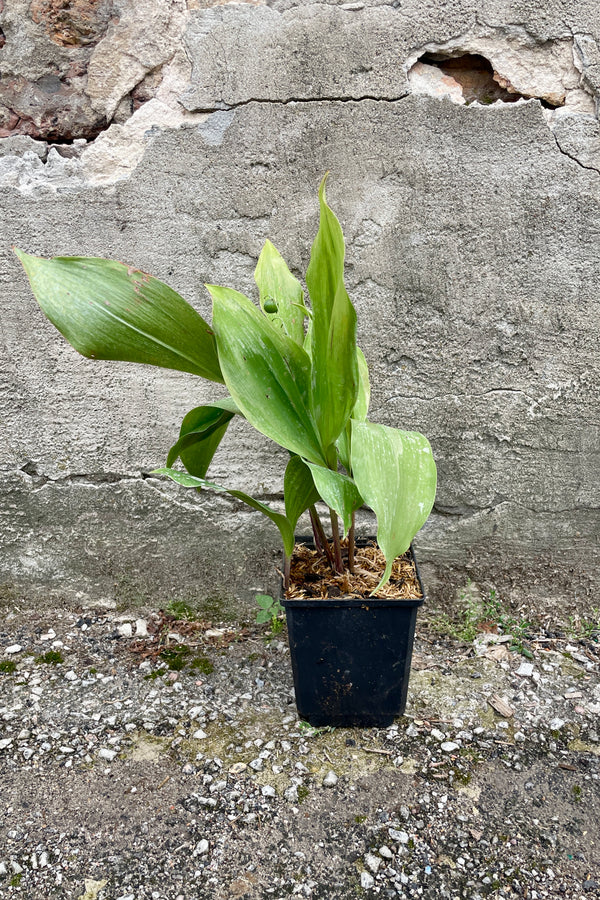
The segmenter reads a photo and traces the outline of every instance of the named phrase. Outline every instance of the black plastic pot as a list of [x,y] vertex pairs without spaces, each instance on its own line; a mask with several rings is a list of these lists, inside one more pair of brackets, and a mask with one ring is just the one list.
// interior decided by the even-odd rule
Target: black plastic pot
[[297,707],[300,718],[315,726],[343,726],[386,727],[405,710],[417,612],[425,597],[418,568],[411,546],[410,551],[414,562],[422,597],[414,600],[336,598],[328,599],[282,600],[286,614]]

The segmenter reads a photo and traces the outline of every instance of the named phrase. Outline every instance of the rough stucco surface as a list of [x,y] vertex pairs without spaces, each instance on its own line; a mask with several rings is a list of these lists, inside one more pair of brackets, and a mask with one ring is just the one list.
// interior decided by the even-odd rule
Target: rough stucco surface
[[[54,43],[19,2],[5,2],[0,14],[6,58],[14,78],[37,79],[75,55],[86,59],[77,102],[103,116],[104,128],[94,141],[49,145],[18,129],[0,140],[1,401],[0,480],[0,581],[21,590],[110,598],[128,591],[152,599],[249,594],[275,585],[270,568],[279,551],[277,530],[232,502],[192,496],[144,475],[162,463],[186,410],[218,394],[215,387],[180,373],[82,360],[40,314],[9,246],[43,254],[103,255],[125,260],[167,281],[209,318],[205,280],[252,292],[254,264],[266,237],[272,239],[297,274],[304,273],[317,220],[316,189],[323,172],[331,170],[329,196],[347,238],[347,286],[357,308],[360,340],[371,370],[373,420],[427,433],[439,467],[439,491],[434,513],[417,540],[432,590],[442,593],[449,568],[545,601],[588,602],[600,583],[600,362],[600,136],[597,113],[600,84],[600,28],[594,3],[454,3],[449,10],[434,4],[230,4],[151,4],[157,33],[139,24],[125,2],[105,21],[108,4],[97,6],[100,23],[93,47]],[[488,54],[499,76],[525,96],[571,95],[572,102],[552,111],[535,99],[484,106],[411,84],[409,73],[423,54],[446,47]],[[214,464],[214,477],[277,503],[286,455],[240,424],[232,429]],[[45,54],[14,43],[27,32]]]

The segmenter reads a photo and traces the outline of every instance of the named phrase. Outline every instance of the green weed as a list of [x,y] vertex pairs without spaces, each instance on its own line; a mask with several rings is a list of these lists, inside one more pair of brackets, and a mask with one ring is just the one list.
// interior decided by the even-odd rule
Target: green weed
[[56,665],[61,664],[65,661],[60,651],[54,650],[50,650],[45,653],[35,658],[35,662],[39,664]]

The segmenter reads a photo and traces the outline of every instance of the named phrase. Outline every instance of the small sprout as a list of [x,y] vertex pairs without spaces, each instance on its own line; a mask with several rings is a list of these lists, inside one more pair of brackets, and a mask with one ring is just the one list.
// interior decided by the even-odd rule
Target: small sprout
[[54,650],[50,650],[46,652],[46,653],[35,658],[35,662],[39,664],[57,665],[63,663],[64,659],[60,651]]
[[279,617],[284,613],[284,609],[279,600],[272,597],[270,595],[258,594],[256,597],[256,601],[259,608],[256,615],[256,623],[261,624],[270,623],[271,632],[271,636],[273,636],[281,631],[283,627],[283,619]]
[[206,675],[210,674],[214,671],[214,667],[213,663],[209,659],[205,657],[201,657],[197,656],[192,660],[190,664],[190,668],[198,671]]
[[15,672],[17,668],[16,662],[13,660],[4,660],[0,662],[0,673],[7,674],[11,674]]
[[174,600],[169,602],[166,608],[166,612],[173,616],[178,620],[193,621],[197,619],[197,614],[193,607],[184,601],[180,600]]
[[187,658],[191,652],[189,647],[185,643],[173,648],[163,649],[160,653],[160,657],[167,665],[170,670],[181,671],[187,663]]
[[304,785],[298,785],[297,789],[298,801],[301,804],[309,795],[309,788]]
[[145,675],[144,676],[144,680],[154,680],[158,678],[163,676],[167,672],[167,668],[161,667]]

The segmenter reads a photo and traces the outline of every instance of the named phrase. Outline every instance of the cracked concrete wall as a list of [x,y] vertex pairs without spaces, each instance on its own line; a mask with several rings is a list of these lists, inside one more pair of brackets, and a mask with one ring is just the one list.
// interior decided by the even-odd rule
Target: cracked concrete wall
[[[210,318],[206,280],[253,292],[252,272],[264,239],[271,238],[297,274],[304,273],[317,220],[316,189],[324,170],[331,170],[329,196],[347,237],[347,285],[358,311],[360,339],[372,373],[372,419],[428,434],[439,466],[439,491],[434,514],[417,539],[430,590],[438,596],[467,574],[541,603],[597,603],[600,559],[600,403],[598,349],[600,334],[600,138],[600,25],[594,3],[456,2],[449,8],[408,2],[221,4],[148,0],[145,17],[131,3],[0,0],[0,102],[5,108],[0,145],[0,279],[3,284],[0,471],[0,582],[28,595],[181,597],[250,596],[256,588],[273,589],[277,578],[266,574],[279,553],[277,532],[269,523],[223,499],[198,498],[144,475],[162,462],[186,410],[219,394],[216,388],[184,374],[83,360],[65,344],[39,312],[9,247],[13,244],[44,255],[83,254],[119,258],[163,278]],[[237,422],[215,460],[213,477],[278,503],[286,455]],[[517,102],[489,102],[439,67],[440,61],[462,59],[462,72],[475,56],[483,58],[490,78]],[[43,86],[55,88],[53,118],[48,131]]]

